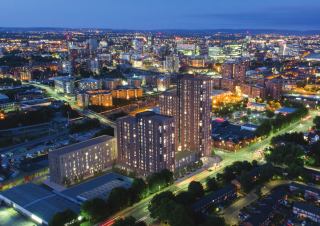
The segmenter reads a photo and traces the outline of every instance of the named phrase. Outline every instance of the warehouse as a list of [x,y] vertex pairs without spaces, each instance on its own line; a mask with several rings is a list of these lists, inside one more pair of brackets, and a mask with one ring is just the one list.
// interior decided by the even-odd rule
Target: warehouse
[[7,190],[0,193],[0,199],[7,205],[13,207],[17,211],[23,215],[32,219],[38,223],[47,225],[54,214],[58,212],[62,212],[68,208],[74,211],[75,213],[80,214],[80,206],[61,197],[39,186],[32,183],[25,183],[27,184],[20,185]]

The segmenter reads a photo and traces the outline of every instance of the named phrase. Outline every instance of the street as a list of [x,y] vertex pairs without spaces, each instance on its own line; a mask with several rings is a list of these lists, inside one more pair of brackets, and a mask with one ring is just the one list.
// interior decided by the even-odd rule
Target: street
[[[218,164],[222,165],[220,168],[216,169],[211,168],[213,172],[207,172],[203,171],[195,175],[192,175],[191,178],[187,178],[183,181],[162,190],[161,192],[166,191],[171,191],[177,193],[182,191],[186,191],[190,182],[196,178],[195,181],[199,181],[202,185],[205,182],[207,177],[215,177],[217,173],[222,173],[224,167],[236,161],[242,161],[246,160],[250,162],[254,159],[253,155],[256,150],[266,148],[269,144],[272,137],[281,134],[289,132],[298,132],[302,131],[304,132],[313,125],[313,118],[306,121],[299,121],[278,132],[259,142],[256,142],[248,146],[241,149],[235,153],[231,153],[226,156],[223,156],[224,160]],[[147,209],[148,204],[151,200],[154,194],[132,206],[116,214],[109,218],[113,220],[131,215],[138,219],[149,216],[151,214]],[[319,114],[317,111],[310,111],[311,116],[313,117]],[[144,221],[149,224],[154,221],[149,217]],[[107,222],[104,226],[111,225],[109,220],[108,224]],[[239,205],[243,202],[241,202],[236,205]],[[101,223],[95,225],[100,225],[102,222]]]

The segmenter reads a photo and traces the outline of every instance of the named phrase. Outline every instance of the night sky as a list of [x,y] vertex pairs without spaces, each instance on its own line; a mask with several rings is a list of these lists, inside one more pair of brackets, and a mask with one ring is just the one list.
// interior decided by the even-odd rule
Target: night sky
[[261,0],[3,0],[1,2],[0,27],[48,27],[71,28],[98,28],[151,30],[164,29],[269,29],[308,30],[320,30],[320,0],[269,0],[265,1]]

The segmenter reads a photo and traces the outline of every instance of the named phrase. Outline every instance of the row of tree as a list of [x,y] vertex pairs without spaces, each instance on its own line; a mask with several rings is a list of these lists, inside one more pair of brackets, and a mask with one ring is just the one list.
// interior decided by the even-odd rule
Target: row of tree
[[291,124],[296,122],[307,116],[309,113],[308,109],[306,108],[302,105],[302,107],[300,106],[302,108],[299,108],[292,113],[288,114],[285,116],[280,113],[276,115],[278,116],[274,119],[268,120],[270,119],[266,119],[257,127],[256,134],[259,136],[268,136],[275,131],[277,131],[281,129],[283,129]]
[[69,129],[69,133],[72,134],[92,129],[97,128],[100,126],[100,122],[99,120],[95,118],[96,119],[86,119],[84,120],[80,123],[73,123],[71,124]]
[[196,164],[196,162],[191,165],[192,164],[188,164],[186,168],[181,168],[180,171],[175,171],[174,174],[174,179],[176,180],[180,178],[180,177],[184,177],[186,174],[196,170],[196,169],[200,169],[203,165],[203,161],[200,159]]
[[307,145],[308,143],[304,138],[304,137],[303,133],[294,132],[292,133],[286,133],[276,136],[272,137],[270,141],[270,145],[274,145],[275,143],[279,141],[283,141],[293,143],[304,145]]

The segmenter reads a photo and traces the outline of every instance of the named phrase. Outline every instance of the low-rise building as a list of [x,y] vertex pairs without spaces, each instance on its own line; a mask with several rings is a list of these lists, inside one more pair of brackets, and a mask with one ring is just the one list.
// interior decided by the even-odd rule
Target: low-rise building
[[77,175],[78,179],[80,174],[81,174],[85,177],[92,175],[96,171],[105,169],[111,165],[118,157],[116,139],[117,138],[105,135],[99,137],[68,146],[52,151],[48,153],[48,157],[50,172],[50,181],[61,185],[64,177],[68,178],[72,182]]
[[300,217],[308,218],[315,222],[320,223],[320,208],[298,201],[295,201],[293,207],[293,213],[299,216]]
[[142,83],[142,79],[138,78],[128,78],[127,81],[128,85],[132,87],[139,88],[141,87]]
[[59,93],[65,93],[69,94],[70,93],[74,93],[75,85],[75,77],[71,76],[59,76],[61,77],[56,77],[54,78],[54,82],[55,90]]
[[143,96],[143,89],[141,88],[118,88],[114,90],[109,90],[111,93],[113,98],[128,99],[138,98]]
[[295,182],[291,182],[290,187],[290,191],[295,191],[297,189],[302,189],[305,193],[305,195],[311,196],[315,198],[317,200],[319,200],[320,198],[320,189],[314,187],[301,184]]
[[242,126],[230,125],[230,123],[226,121],[226,122],[222,121],[222,122],[218,124],[214,122],[212,124],[212,146],[232,151],[236,151],[248,145],[256,139],[256,137],[255,132],[252,131],[242,130],[241,127]]
[[32,100],[37,99],[42,99],[44,98],[44,94],[40,92],[20,92],[16,94],[15,95],[15,100],[18,101]]
[[78,106],[83,107],[87,107],[91,105],[95,105],[106,106],[106,107],[111,106],[113,105],[112,98],[112,93],[108,91],[103,90],[99,90],[89,91],[84,90],[78,92],[77,95]]
[[212,94],[213,107],[216,103],[221,102],[226,102],[231,95],[232,93],[231,91],[219,90],[217,90],[213,89]]
[[192,165],[195,161],[195,152],[187,151],[183,151],[181,152],[177,152],[179,153],[175,154],[175,170],[178,171],[182,168],[188,167],[186,166],[188,165]]
[[258,125],[250,123],[245,123],[247,124],[241,125],[241,130],[256,131],[256,130],[258,126]]
[[190,206],[193,210],[195,212],[202,211],[205,209],[209,209],[213,202],[218,204],[222,203],[227,200],[228,200],[228,198],[236,196],[237,192],[237,188],[234,184],[230,184],[226,186],[204,197]]
[[248,103],[247,106],[247,108],[249,108],[253,110],[261,111],[265,111],[267,109],[267,105],[263,104],[252,103]]
[[[252,183],[253,183],[259,179],[261,169],[268,166],[271,166],[271,163],[266,163],[264,164],[259,166],[249,172],[250,175],[252,179]],[[241,177],[242,176],[238,177],[231,181],[231,183],[236,185],[238,189],[241,189]]]
[[273,113],[277,114],[282,113],[284,115],[286,115],[292,113],[298,109],[294,108],[286,107],[281,107],[283,108],[280,108],[274,111],[276,112]]
[[83,80],[78,82],[78,89],[81,90],[94,90],[101,89],[101,84],[99,80],[92,79],[90,78],[85,78],[87,79],[83,79]]
[[221,89],[225,89],[230,91],[232,92],[234,91],[237,84],[237,82],[235,80],[231,79],[221,79]]

